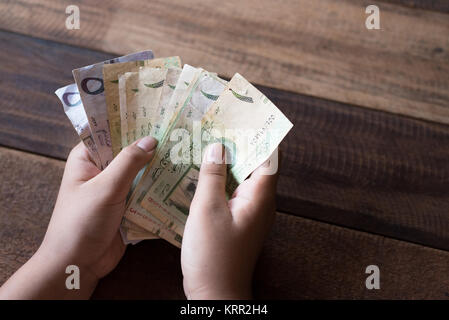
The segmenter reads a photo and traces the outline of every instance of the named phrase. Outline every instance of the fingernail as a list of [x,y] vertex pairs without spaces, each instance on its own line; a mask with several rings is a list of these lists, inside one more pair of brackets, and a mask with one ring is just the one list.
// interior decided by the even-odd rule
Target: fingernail
[[150,151],[154,150],[158,142],[156,139],[150,136],[147,136],[143,138],[137,143],[137,146],[146,152],[150,152]]
[[222,164],[223,162],[223,148],[222,144],[218,143],[214,143],[214,144],[208,146],[206,152],[206,162],[209,163]]

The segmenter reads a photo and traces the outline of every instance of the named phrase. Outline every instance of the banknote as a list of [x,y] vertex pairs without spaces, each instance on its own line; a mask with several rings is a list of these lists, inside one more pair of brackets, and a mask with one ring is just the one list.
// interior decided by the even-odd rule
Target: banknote
[[241,183],[258,167],[267,160],[290,130],[294,126],[277,107],[263,94],[242,76],[236,73],[228,84],[223,92],[209,109],[202,120],[201,124],[203,147],[205,141],[214,142],[221,142],[226,148],[227,161],[229,168],[228,180],[226,186],[228,194],[232,194],[237,185]]
[[[183,98],[184,100],[180,112],[170,128],[162,147],[151,163],[148,176],[153,180],[149,189],[145,190],[139,197],[138,201],[142,207],[178,234],[182,236],[190,205],[196,186],[201,158],[201,149],[192,147],[194,128],[195,123],[199,124],[204,115],[212,104],[224,90],[227,81],[222,80],[206,71],[202,71],[197,81],[190,86]],[[180,161],[173,161],[175,155]],[[179,150],[178,146],[185,146]]]
[[[143,233],[138,231],[127,229],[125,227],[126,236],[128,240],[131,243],[135,244],[136,241],[148,240],[155,239],[153,238],[148,238],[148,237],[145,232]],[[157,236],[156,240],[158,238]]]
[[[189,65],[185,64],[175,84],[174,89],[171,96],[167,95],[165,98],[171,97],[170,98],[166,105],[164,100],[160,102],[164,111],[163,116],[157,121],[160,127],[159,131],[163,134],[158,134],[159,141],[163,141],[168,130],[168,129],[173,122],[179,110],[179,107],[186,92],[190,84],[193,80],[197,78],[203,70],[202,68],[196,68]],[[174,85],[170,80],[168,86]]]
[[226,191],[228,196],[259,166],[269,158],[293,125],[272,102],[238,73],[228,82],[221,79],[214,73],[187,65],[181,69],[181,60],[178,56],[154,59],[151,51],[144,51],[72,70],[76,83],[59,89],[55,92],[61,101],[65,112],[98,167],[103,170],[123,148],[141,137],[151,135],[159,141],[155,155],[136,176],[126,201],[126,209],[120,228],[124,242],[133,244],[146,239],[161,238],[180,248],[186,221],[199,177],[199,172],[204,151],[209,144],[220,141],[225,147],[225,158],[228,168]]
[[154,120],[154,124],[150,133],[151,136],[155,137],[158,141],[162,141],[162,139],[167,128],[166,121],[165,119],[171,118],[173,114],[173,110],[169,110],[169,103],[172,96],[175,90],[177,82],[183,69],[174,67],[172,68],[168,68],[165,80],[163,84],[161,95],[155,112]]
[[150,50],[136,53],[98,63],[77,69],[73,70],[72,72],[80,94],[92,133],[93,139],[97,148],[102,168],[105,168],[113,158],[112,148],[110,138],[110,132],[104,91],[103,70],[103,65],[130,61],[147,60],[153,58],[153,54]]
[[126,83],[127,91],[126,89],[127,100],[126,105],[128,117],[127,120],[128,131],[132,140],[131,142],[148,135],[153,131],[153,126],[155,126],[155,120],[157,108],[161,97],[164,82],[166,78],[168,69],[162,68],[147,68],[145,67],[140,69],[138,73],[127,78]]
[[129,231],[127,227],[120,226],[119,231],[121,235],[122,240],[125,245],[131,244],[133,245],[138,243],[144,239],[132,239],[128,238],[128,234],[133,231],[130,230]]
[[143,231],[138,230],[125,227],[122,226],[123,230],[123,232],[125,235],[128,242],[134,244],[138,241],[145,240],[158,239],[160,238],[154,235],[153,235],[144,229],[142,228]]
[[[174,145],[166,140],[163,147],[170,149],[170,159],[166,159],[169,163],[163,168],[156,162],[150,170],[157,170],[157,177],[148,191],[140,200],[141,206],[150,212],[182,236],[182,226],[186,221],[192,199],[195,191],[198,178],[202,152],[209,143],[220,142],[226,147],[226,158],[229,165],[226,187],[228,195],[232,194],[235,189],[250,173],[267,160],[291,128],[292,124],[279,110],[272,102],[240,75],[236,74],[224,89],[219,92],[214,92],[203,87],[196,91],[212,101],[209,105],[205,103],[195,103],[195,96],[191,98],[192,106],[200,112],[191,111],[188,107],[183,110],[180,118],[171,130],[181,128],[187,131],[185,135],[193,138],[187,146],[180,143]],[[190,114],[192,121],[200,119],[201,123],[196,132],[199,137],[195,138],[195,128],[190,126],[187,119]],[[174,163],[177,154],[180,161]],[[160,152],[164,153],[165,149]]]
[[119,76],[127,72],[134,72],[138,71],[140,67],[144,66],[156,68],[181,67],[181,61],[179,57],[168,57],[166,58],[162,58],[138,61],[134,62],[134,61],[104,65],[103,70],[103,74],[105,93],[105,97],[107,108],[107,114],[109,121],[109,125],[111,137],[111,144],[113,156],[117,155],[121,149],[122,143],[122,126],[121,119],[122,113],[120,108],[119,87]]
[[[129,77],[133,76],[137,76],[137,72],[126,72],[125,74],[119,75],[118,81],[119,99],[120,112],[121,140],[120,144],[116,147],[120,149],[128,145],[129,138],[128,125],[127,102],[127,91],[126,84]],[[131,90],[131,88],[128,89]]]
[[137,71],[139,67],[144,65],[144,61],[132,61],[130,62],[118,63],[106,65],[103,68],[103,76],[105,92],[105,97],[111,137],[111,145],[114,158],[121,150],[121,131],[120,110],[119,87],[119,75],[132,71]]
[[[127,99],[129,99],[131,104],[134,101],[130,100],[135,98],[135,97],[132,85],[130,87],[131,81],[127,81],[129,77],[134,78],[138,78],[138,72],[126,72],[125,74],[119,75],[119,80],[118,88],[119,92],[120,110],[121,141],[119,147],[119,149],[128,145],[128,141],[135,141],[135,136],[131,138],[130,133],[128,129],[128,120],[127,103]],[[130,191],[127,198],[129,199],[142,176],[145,171],[146,166],[140,170],[133,181]]]
[[160,238],[159,237],[143,228],[125,218],[123,218],[121,225],[122,229],[123,228],[128,240],[135,241],[133,240],[154,239]]
[[179,57],[169,57],[157,59],[162,61],[163,65],[157,65],[152,62],[140,68],[137,77],[131,76],[128,80],[127,87],[132,87],[131,92],[127,91],[127,95],[134,95],[133,99],[127,102],[126,108],[128,116],[127,120],[128,132],[128,138],[132,136],[130,143],[140,138],[148,135],[155,136],[155,132],[159,126],[157,122],[158,114],[158,106],[161,99],[169,68],[175,68],[180,67],[181,63]]
[[[125,217],[129,220],[139,225],[178,246],[181,244],[182,237],[172,230],[169,230],[161,221],[157,219],[148,211],[141,207],[138,201],[140,196],[145,194],[152,184],[153,182],[152,176],[155,174],[154,170],[149,173],[153,160],[147,168],[142,179],[140,180],[128,202],[125,214]],[[176,105],[180,105],[183,97],[187,94],[189,88],[193,87],[203,70],[194,68],[184,68],[177,83],[176,87],[170,103],[174,103]],[[177,96],[177,102],[172,100]],[[181,86],[178,85],[182,82]]]
[[65,112],[83,143],[87,148],[92,159],[98,168],[101,168],[101,163],[88,121],[76,84],[71,84],[58,89],[55,92],[62,104]]

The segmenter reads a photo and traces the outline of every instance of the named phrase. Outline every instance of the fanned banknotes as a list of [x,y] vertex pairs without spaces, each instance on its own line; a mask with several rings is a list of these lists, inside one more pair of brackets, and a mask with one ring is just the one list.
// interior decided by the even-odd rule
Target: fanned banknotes
[[[158,68],[181,67],[181,62],[179,57],[173,57],[154,59],[149,54],[147,60],[141,60],[110,64],[103,66],[103,74],[106,104],[107,108],[107,117],[109,121],[109,126],[111,138],[111,144],[112,152],[114,157],[120,152],[122,145],[122,127],[121,120],[123,117],[120,107],[119,84],[119,77],[125,73],[138,71],[142,67]],[[124,131],[127,131],[125,127]]]
[[151,135],[159,141],[154,157],[136,177],[129,194],[121,228],[124,243],[134,243],[147,239],[162,238],[180,248],[185,225],[198,180],[203,152],[209,143],[219,142],[224,144],[228,169],[226,190],[229,195],[259,166],[270,157],[293,125],[272,102],[238,73],[228,82],[220,78],[214,73],[187,65],[182,66],[180,58],[176,56],[154,59],[151,51],[144,51],[74,70],[75,83],[59,89],[55,92],[63,104],[65,112],[81,139],[88,149],[94,162],[100,169],[104,169],[123,148],[144,136]]
[[112,161],[113,157],[108,119],[107,110],[104,92],[103,67],[106,64],[153,59],[153,55],[152,51],[145,51],[136,53],[98,63],[73,70],[72,72],[80,94],[81,98],[89,123],[92,132],[92,136],[97,148],[102,168],[104,168]]

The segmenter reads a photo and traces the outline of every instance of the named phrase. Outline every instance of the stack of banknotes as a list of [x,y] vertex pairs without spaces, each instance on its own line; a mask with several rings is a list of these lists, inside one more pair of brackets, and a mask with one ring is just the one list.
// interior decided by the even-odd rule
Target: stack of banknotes
[[237,72],[229,82],[219,78],[215,73],[181,63],[180,57],[154,58],[152,51],[143,51],[73,70],[75,83],[59,89],[55,92],[61,101],[65,112],[98,168],[104,169],[124,147],[147,135],[155,137],[159,142],[154,157],[136,177],[128,197],[125,215],[122,221],[121,230],[125,243],[133,243],[146,239],[162,238],[180,248],[185,224],[196,187],[203,151],[209,143],[219,142],[224,145],[228,170],[226,191],[228,195],[272,154],[293,125],[278,109],[273,103]]

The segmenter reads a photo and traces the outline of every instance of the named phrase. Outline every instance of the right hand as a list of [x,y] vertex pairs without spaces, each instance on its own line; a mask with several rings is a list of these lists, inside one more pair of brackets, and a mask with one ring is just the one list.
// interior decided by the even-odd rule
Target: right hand
[[215,144],[208,147],[200,172],[199,180],[186,225],[182,245],[181,262],[184,279],[184,290],[188,299],[251,299],[251,283],[253,271],[264,240],[272,224],[275,211],[275,195],[278,174],[266,175],[267,168],[263,165],[254,171],[249,178],[239,185],[230,200],[226,200],[225,190],[226,178],[226,164],[223,164],[223,148],[221,144]]

